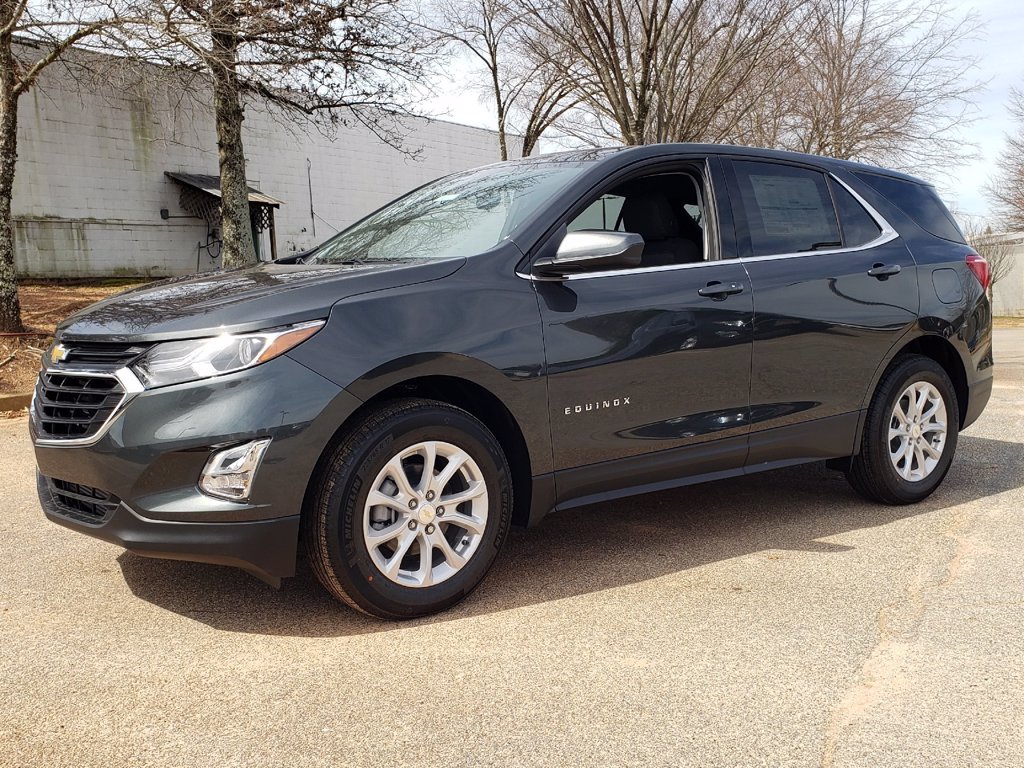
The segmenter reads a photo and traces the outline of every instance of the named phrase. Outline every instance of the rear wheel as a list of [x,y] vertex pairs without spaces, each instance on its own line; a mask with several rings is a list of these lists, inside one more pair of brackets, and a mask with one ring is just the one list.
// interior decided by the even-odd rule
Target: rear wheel
[[330,592],[356,609],[384,618],[409,618],[436,612],[457,603],[478,585],[495,559],[508,528],[513,507],[509,467],[501,447],[485,425],[466,412],[438,401],[404,400],[386,404],[360,422],[336,448],[322,474],[305,532],[306,548],[317,577]]
[[888,504],[906,504],[920,501],[932,493],[943,480],[951,464],[957,444],[959,419],[958,403],[952,383],[943,368],[932,359],[919,355],[907,355],[897,359],[879,384],[868,411],[860,453],[852,458],[847,477],[853,488],[866,498]]

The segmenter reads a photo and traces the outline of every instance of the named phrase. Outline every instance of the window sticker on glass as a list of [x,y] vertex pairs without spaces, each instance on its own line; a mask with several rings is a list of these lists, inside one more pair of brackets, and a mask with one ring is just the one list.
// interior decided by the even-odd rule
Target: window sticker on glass
[[832,229],[828,215],[824,209],[817,185],[813,178],[771,175],[756,175],[750,174],[749,178],[767,235],[786,235],[827,232]]

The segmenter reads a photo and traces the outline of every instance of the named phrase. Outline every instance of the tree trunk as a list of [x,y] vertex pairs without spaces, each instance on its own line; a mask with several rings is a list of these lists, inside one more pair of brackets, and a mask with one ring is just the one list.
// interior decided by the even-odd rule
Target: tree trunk
[[211,68],[218,150],[221,193],[222,263],[225,268],[254,264],[257,260],[252,235],[241,128],[245,116],[236,69],[238,42],[232,28],[231,11],[219,15],[217,28],[212,35],[213,60]]
[[0,332],[19,332],[23,330],[15,267],[14,236],[12,217],[12,200],[17,148],[17,96],[15,92],[16,65],[11,46],[12,40],[10,35],[2,35],[0,39]]
[[504,161],[508,160],[508,154],[506,134],[506,122],[505,107],[502,95],[502,90],[496,65],[491,67],[492,83],[493,93],[495,98],[497,114],[498,136],[500,152],[500,159]]

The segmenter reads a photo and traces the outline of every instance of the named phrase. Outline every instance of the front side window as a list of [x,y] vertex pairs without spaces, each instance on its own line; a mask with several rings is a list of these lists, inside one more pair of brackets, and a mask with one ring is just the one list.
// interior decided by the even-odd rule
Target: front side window
[[701,190],[696,178],[688,173],[661,173],[630,180],[620,184],[594,200],[579,214],[568,223],[568,231],[592,230],[630,232],[640,235],[644,241],[641,267],[665,266],[703,261],[706,257],[703,227],[704,217]]
[[568,231],[594,230],[605,231],[623,231],[622,223],[620,215],[625,198],[620,195],[612,194],[604,194],[594,201],[568,224]]
[[733,167],[746,221],[750,255],[756,256],[785,254],[842,247],[842,241],[836,214],[824,174],[808,169],[770,163],[751,161],[733,161]]
[[550,161],[502,164],[455,174],[433,182],[404,196],[343,231],[319,247],[308,261],[312,263],[334,264],[460,257],[481,253],[495,246],[517,226],[537,211],[587,166],[587,162],[560,162]]

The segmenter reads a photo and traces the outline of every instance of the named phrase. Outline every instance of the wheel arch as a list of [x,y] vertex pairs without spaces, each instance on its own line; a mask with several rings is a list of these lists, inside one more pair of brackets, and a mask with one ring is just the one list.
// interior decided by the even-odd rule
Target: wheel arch
[[957,399],[959,415],[959,427],[963,426],[969,403],[969,390],[966,367],[960,354],[955,345],[942,335],[926,333],[921,333],[897,344],[876,371],[863,403],[854,446],[860,447],[868,407],[884,375],[895,363],[900,356],[907,354],[919,354],[935,361],[944,369],[952,382]]
[[512,473],[513,493],[513,525],[524,526],[528,525],[531,506],[533,479],[531,456],[523,430],[515,417],[503,401],[488,388],[467,378],[442,374],[418,375],[392,382],[369,395],[364,389],[359,395],[365,397],[364,402],[341,423],[317,460],[317,467],[306,490],[306,507],[313,495],[322,470],[340,441],[344,438],[350,427],[383,403],[392,400],[412,397],[439,401],[463,409],[481,421],[495,436],[505,452]]
[[528,523],[532,493],[532,476],[530,456],[525,437],[519,423],[500,398],[481,385],[467,379],[445,375],[430,375],[408,379],[383,390],[366,402],[365,407],[370,407],[390,399],[406,397],[415,397],[441,401],[465,410],[484,423],[495,436],[505,452],[512,473],[513,491],[513,524],[523,526]]
[[946,339],[937,335],[923,335],[915,338],[906,343],[897,353],[894,358],[904,354],[919,354],[932,359],[943,367],[953,384],[958,404],[959,426],[963,426],[969,403],[969,389],[966,368],[959,353],[954,345]]

